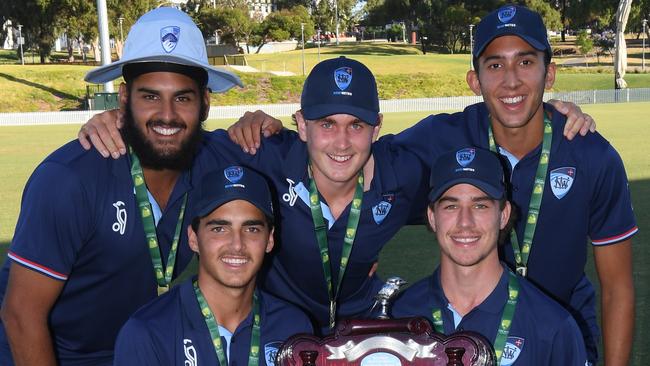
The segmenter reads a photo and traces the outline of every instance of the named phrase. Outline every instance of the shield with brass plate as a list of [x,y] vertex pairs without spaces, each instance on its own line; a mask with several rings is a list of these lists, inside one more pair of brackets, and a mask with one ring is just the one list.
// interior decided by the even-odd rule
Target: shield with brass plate
[[477,333],[463,331],[447,336],[434,332],[430,323],[423,317],[416,318],[371,320],[345,320],[339,323],[333,335],[323,338],[307,335],[297,335],[288,339],[278,352],[276,365],[287,366],[399,366],[403,365],[428,366],[464,365],[469,366],[495,365],[494,352],[489,341]]

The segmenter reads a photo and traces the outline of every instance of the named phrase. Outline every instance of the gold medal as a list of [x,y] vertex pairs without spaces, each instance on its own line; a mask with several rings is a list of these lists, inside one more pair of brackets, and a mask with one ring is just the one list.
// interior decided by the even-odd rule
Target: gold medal
[[169,285],[162,286],[158,285],[160,286],[157,286],[157,292],[158,296],[159,296],[165,293],[169,290]]

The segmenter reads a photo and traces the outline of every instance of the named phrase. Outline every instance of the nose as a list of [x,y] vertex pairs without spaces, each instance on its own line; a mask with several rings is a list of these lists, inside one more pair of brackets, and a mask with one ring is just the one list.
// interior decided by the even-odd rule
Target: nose
[[505,68],[503,81],[505,86],[513,89],[519,86],[521,83],[519,72],[517,65],[506,65]]
[[471,207],[461,207],[459,211],[458,219],[457,223],[458,227],[465,228],[469,228],[474,227],[475,221],[474,222],[473,212]]
[[336,132],[335,141],[335,146],[338,150],[342,151],[347,149],[351,146],[349,132],[347,128],[337,128]]
[[159,115],[159,119],[166,122],[174,121],[177,119],[176,106],[173,100],[163,99],[160,104],[161,106]]
[[240,252],[243,248],[244,247],[242,239],[242,235],[240,231],[238,230],[234,230],[232,235],[231,248],[236,252]]

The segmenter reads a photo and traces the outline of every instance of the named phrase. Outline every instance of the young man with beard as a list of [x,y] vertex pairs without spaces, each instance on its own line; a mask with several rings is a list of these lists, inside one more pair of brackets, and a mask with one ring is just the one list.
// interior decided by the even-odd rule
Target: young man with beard
[[[329,333],[336,319],[366,316],[383,282],[373,273],[380,250],[404,224],[420,220],[426,204],[417,198],[426,194],[426,178],[422,166],[414,156],[395,146],[392,135],[377,139],[382,119],[374,76],[365,65],[344,57],[322,61],[314,67],[306,79],[301,98],[301,109],[295,114],[298,132],[286,130],[264,141],[256,155],[250,156],[232,143],[224,130],[210,133],[207,149],[216,157],[226,156],[260,170],[271,179],[280,197],[281,239],[269,265],[261,279],[262,286],[271,293],[299,306],[310,315],[323,333]],[[114,130],[116,114],[108,112],[95,118],[81,130],[80,139],[89,134],[101,137],[106,144],[97,149],[118,153],[108,131]]]
[[[374,75],[362,63],[343,57],[322,61],[311,71],[305,82],[301,99],[301,110],[296,113],[298,132],[286,130],[266,140],[257,155],[249,155],[231,141],[226,131],[218,130],[208,135],[204,151],[221,158],[225,157],[252,167],[269,177],[279,195],[280,240],[268,266],[263,272],[260,283],[265,290],[298,306],[312,316],[318,331],[330,333],[337,319],[366,316],[383,282],[373,273],[382,246],[410,219],[412,212],[422,215],[424,205],[415,209],[418,190],[425,186],[421,165],[416,157],[393,147],[391,136],[376,141],[382,120]],[[97,118],[85,127],[85,131],[103,127],[102,122],[114,121],[114,114],[102,121]]]
[[575,318],[582,331],[591,363],[597,363],[600,334],[596,317],[596,293],[584,272],[587,256],[587,242],[591,242],[600,285],[605,365],[627,365],[632,345],[635,301],[632,271],[632,237],[638,230],[633,213],[627,178],[622,161],[615,149],[598,133],[579,136],[569,142],[561,135],[566,123],[563,115],[542,100],[544,90],[552,87],[555,79],[555,65],[550,62],[552,54],[545,27],[540,15],[524,7],[510,5],[501,8],[484,17],[477,26],[474,67],[467,75],[467,83],[477,95],[482,95],[485,102],[468,107],[460,114],[430,116],[399,135],[396,139],[426,162],[433,162],[442,153],[464,146],[475,146],[500,152],[510,180],[510,195],[520,218],[508,243],[501,250],[501,256],[510,266],[564,306]]
[[583,366],[586,361],[586,352],[580,331],[575,321],[568,312],[525,279],[511,272],[505,264],[499,263],[498,248],[500,233],[508,234],[510,227],[511,206],[506,197],[503,168],[496,155],[487,150],[472,148],[465,148],[442,155],[433,165],[427,215],[429,225],[436,236],[440,251],[440,264],[433,274],[410,287],[397,298],[392,309],[394,317],[426,316],[438,332],[448,334],[461,330],[478,332],[492,342],[497,359],[496,365]]
[[273,225],[274,218],[271,193],[264,178],[252,170],[238,166],[232,166],[208,174],[203,178],[195,217],[187,230],[189,246],[199,257],[198,276],[177,286],[137,311],[123,327],[116,341],[115,365],[262,365],[273,366],[279,346],[290,336],[299,333],[312,333],[310,319],[295,307],[270,295],[256,287],[256,279],[266,254],[274,248]]
[[106,160],[95,152],[87,152],[74,140],[54,152],[38,166],[26,185],[17,226],[0,279],[2,301],[0,332],[0,365],[35,365],[112,364],[114,342],[120,327],[135,310],[168,289],[172,278],[180,273],[192,257],[183,229],[190,223],[184,212],[191,212],[195,203],[190,191],[214,159],[207,161],[200,153],[202,121],[206,118],[209,106],[209,89],[223,91],[241,83],[235,75],[209,66],[201,32],[186,14],[171,8],[159,8],[142,16],[133,26],[126,41],[124,56],[122,61],[92,70],[86,78],[101,83],[123,75],[127,83],[120,86],[120,102],[128,118],[124,136],[132,149],[128,155],[116,160]]

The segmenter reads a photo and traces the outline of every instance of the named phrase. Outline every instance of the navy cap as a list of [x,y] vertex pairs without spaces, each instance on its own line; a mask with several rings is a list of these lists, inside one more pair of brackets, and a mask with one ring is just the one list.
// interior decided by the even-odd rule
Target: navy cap
[[273,218],[272,198],[268,184],[265,178],[258,173],[248,168],[237,166],[230,166],[230,167],[212,172],[202,178],[198,210],[195,217],[205,217],[217,208],[226,203],[235,200],[244,200],[249,202],[258,208],[268,217]]
[[520,37],[536,49],[547,53],[551,56],[551,47],[548,41],[547,31],[540,14],[522,6],[512,5],[508,5],[500,8],[484,17],[477,26],[475,36],[475,41],[473,53],[474,57],[478,58],[490,42],[498,37],[506,35],[514,35]]
[[311,71],[304,83],[301,99],[301,107],[304,118],[314,120],[336,114],[351,114],[366,123],[373,126],[377,125],[379,121],[379,102],[376,81],[371,71],[360,62],[341,56],[341,57],[320,62]]
[[505,191],[504,172],[501,163],[495,153],[487,150],[471,147],[446,153],[439,157],[436,161],[431,173],[429,201],[434,202],[445,192],[453,186],[463,183],[471,184],[479,189],[495,200],[501,200],[505,195]]

